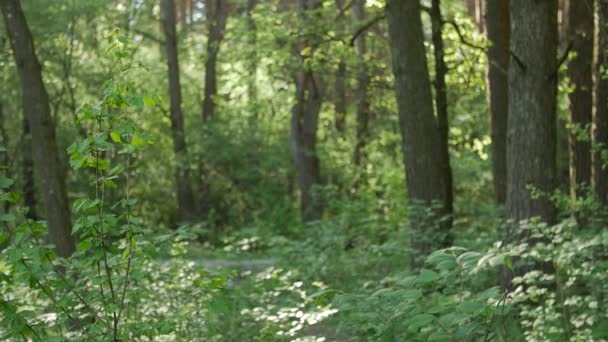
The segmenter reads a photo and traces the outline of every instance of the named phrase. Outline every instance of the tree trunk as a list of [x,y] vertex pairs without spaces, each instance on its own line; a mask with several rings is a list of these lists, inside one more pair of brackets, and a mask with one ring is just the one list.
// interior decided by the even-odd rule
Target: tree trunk
[[[357,87],[356,92],[357,101],[356,108],[356,139],[354,157],[354,161],[355,165],[360,166],[366,157],[365,149],[368,142],[369,134],[370,103],[368,97],[369,77],[365,58],[366,50],[366,33],[362,32],[355,41],[355,46],[358,59]],[[353,7],[354,18],[360,25],[366,20],[365,13],[365,0],[356,0]]]
[[[338,132],[343,133],[345,132],[345,121],[347,112],[346,89],[346,64],[344,57],[340,57],[335,78],[335,95],[334,99],[335,122],[335,126]],[[338,35],[342,35],[345,30],[344,15],[340,15],[336,23],[336,28],[338,32]],[[339,14],[343,11],[344,5],[343,0],[336,0],[335,3]]]
[[601,166],[608,161],[602,159],[600,151],[608,149],[608,39],[608,0],[596,0],[595,6],[595,35],[594,68],[593,72],[594,80],[593,129],[593,143],[595,150],[592,162],[592,186],[595,193],[603,204],[608,204],[608,169]]
[[[412,249],[411,260],[413,266],[419,266],[425,255],[437,248],[446,247],[450,242],[449,227],[441,222],[447,212],[442,205],[446,200],[445,185],[438,127],[434,116],[433,101],[424,45],[424,40],[418,0],[387,0],[386,11],[388,21],[389,35],[401,134],[403,145],[403,153],[410,211],[409,216],[412,232]],[[430,212],[426,208],[431,206],[436,209]]]
[[[300,69],[296,73],[295,79],[296,87],[296,102],[292,109],[291,130],[291,140],[292,154],[298,175],[301,195],[301,213],[303,222],[308,222],[320,219],[322,215],[322,206],[319,199],[315,198],[313,191],[314,186],[320,184],[320,164],[316,149],[319,114],[322,102],[322,80],[319,74],[306,66],[306,58],[312,58],[317,44],[315,37],[310,38],[303,38],[298,42],[297,55]],[[306,22],[307,11],[317,8],[319,2],[316,0],[297,0],[297,9],[302,19]],[[310,55],[302,56],[302,50],[310,48]]]
[[182,32],[187,30],[187,16],[188,7],[187,0],[178,0],[179,2],[180,16],[180,20]]
[[439,138],[440,156],[445,188],[445,201],[443,205],[448,216],[447,223],[450,227],[452,223],[453,205],[453,185],[452,172],[450,164],[449,143],[449,123],[448,112],[447,91],[445,78],[447,73],[447,68],[444,58],[444,44],[442,36],[443,24],[443,19],[440,6],[440,0],[432,0],[431,5],[432,42],[434,47],[435,71],[435,79],[434,83],[435,91],[435,101]]
[[32,138],[29,125],[27,118],[23,117],[23,125],[22,168],[24,182],[23,187],[24,205],[29,208],[26,217],[34,220],[38,219],[36,204],[35,182],[34,173],[34,163],[32,159]]
[[2,0],[0,4],[13,51],[19,77],[21,81],[24,112],[28,120],[32,136],[34,166],[41,181],[41,189],[43,193],[45,211],[48,224],[50,242],[54,244],[57,255],[64,257],[70,256],[75,250],[74,240],[71,234],[71,223],[69,205],[65,185],[65,179],[58,155],[54,127],[50,113],[49,99],[42,78],[42,69],[36,55],[32,36],[18,0]]
[[[479,32],[483,32],[485,23],[484,16],[484,0],[466,0],[466,5],[468,14],[472,18],[476,25]],[[493,1],[495,0],[490,0]]]
[[551,193],[555,188],[556,164],[556,142],[557,44],[557,0],[530,1],[526,0],[510,0],[511,18],[511,48],[512,54],[509,71],[509,108],[507,146],[508,169],[507,174],[507,216],[516,223],[537,216],[549,223],[554,222],[556,211],[549,199],[545,196],[532,198],[530,186],[541,191]]
[[177,48],[175,4],[173,0],[162,0],[163,25],[165,38],[165,47],[167,59],[170,101],[171,122],[174,151],[176,158],[176,173],[175,171],[177,190],[178,218],[180,222],[189,222],[193,219],[194,207],[194,203],[186,144],[184,130],[184,120],[181,105],[182,100],[181,95],[178,55]]
[[575,55],[568,65],[568,76],[575,89],[569,94],[570,106],[570,112],[569,121],[570,125],[576,125],[577,129],[570,129],[569,136],[570,166],[570,190],[573,201],[585,195],[585,191],[580,187],[591,184],[591,152],[589,139],[579,139],[577,132],[580,128],[588,134],[592,119],[592,91],[593,87],[592,78],[593,46],[593,0],[578,0],[570,2],[569,17],[569,38]]
[[257,30],[255,21],[252,15],[252,12],[255,8],[257,0],[248,0],[247,7],[247,19],[250,50],[250,54],[247,62],[248,64],[249,77],[248,84],[248,98],[252,111],[252,118],[257,118],[258,109],[257,96],[257,65],[258,67],[257,58]]
[[509,8],[509,0],[486,0],[486,30],[488,39],[491,44],[487,52],[488,62],[486,72],[487,100],[490,113],[490,124],[492,143],[491,149],[492,153],[492,164],[495,201],[499,204],[504,204],[506,199],[506,188],[507,168],[506,149],[508,113],[508,72],[510,55],[509,50],[510,29]]
[[227,11],[227,0],[207,0],[206,4],[208,28],[207,55],[205,66],[205,84],[202,114],[203,122],[214,116],[215,112],[215,105],[214,98],[217,94],[217,59],[226,23]]

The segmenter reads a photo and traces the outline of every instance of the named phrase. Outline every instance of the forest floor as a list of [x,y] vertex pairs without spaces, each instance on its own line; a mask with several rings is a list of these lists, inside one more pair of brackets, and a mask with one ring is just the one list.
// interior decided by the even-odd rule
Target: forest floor
[[[209,253],[201,253],[197,246],[189,251],[189,260],[213,273],[232,274],[226,286],[231,289],[231,293],[251,292],[251,287],[258,287],[257,291],[275,291],[281,287],[266,289],[259,283],[259,279],[268,278],[268,274],[281,270],[285,265],[285,261],[280,256],[272,256],[260,255],[254,252],[250,253],[239,253],[237,257],[220,252],[215,255],[213,251]],[[342,332],[337,332],[336,322],[329,319],[313,321],[303,324],[296,331],[289,341],[308,342],[352,341],[352,337]],[[260,297],[258,302],[254,297],[254,301],[249,303],[252,307],[258,307],[272,308],[272,312],[278,313],[293,310],[293,302],[282,300],[270,303]],[[232,297],[235,302],[239,302],[238,306],[242,306],[243,298]],[[291,322],[285,322],[295,326],[296,319]],[[235,320],[247,319],[242,317],[234,317]],[[304,309],[303,305],[300,309]]]

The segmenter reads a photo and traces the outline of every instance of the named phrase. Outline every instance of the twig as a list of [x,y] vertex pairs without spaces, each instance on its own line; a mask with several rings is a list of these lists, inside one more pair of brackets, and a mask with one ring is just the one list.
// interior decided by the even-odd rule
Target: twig
[[386,13],[383,12],[383,13],[371,19],[356,30],[350,40],[350,46],[354,46],[356,39],[363,33],[377,23],[386,18]]
[[563,64],[567,59],[571,50],[573,47],[573,42],[571,39],[566,49],[558,61],[558,62],[555,69],[547,78],[547,80],[551,80],[555,78],[558,74],[560,69]]
[[21,258],[20,260],[27,270],[38,286],[53,303],[55,306],[65,313],[70,320],[75,323],[78,327],[82,329],[78,321],[71,316],[65,308],[61,306],[55,297],[52,292],[47,289],[34,274],[31,269],[26,263],[25,259]]
[[69,285],[69,284],[63,273],[56,266],[50,257],[49,254],[46,254],[46,257],[53,269],[60,277],[66,286],[67,289],[74,294],[77,298],[94,316],[97,320],[101,320],[94,309],[82,298],[79,293],[77,293],[75,289]]
[[453,20],[443,20],[443,24],[450,24],[455,30],[460,39],[461,43],[472,48],[479,49],[477,50],[485,51],[486,47],[478,45],[475,44],[468,41],[464,36],[461,30],[459,25]]

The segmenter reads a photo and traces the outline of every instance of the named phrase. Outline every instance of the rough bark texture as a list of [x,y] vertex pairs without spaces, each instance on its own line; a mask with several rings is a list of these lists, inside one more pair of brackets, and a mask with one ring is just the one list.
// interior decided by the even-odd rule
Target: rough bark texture
[[65,176],[58,157],[54,126],[51,118],[49,100],[42,78],[42,69],[36,55],[32,36],[18,0],[1,0],[0,4],[13,51],[19,77],[21,81],[23,100],[23,109],[31,128],[34,165],[39,177],[44,200],[45,213],[48,224],[50,242],[54,244],[56,252],[59,256],[66,257],[70,256],[75,250],[74,240],[71,234],[71,223],[69,206],[65,186]]
[[568,76],[574,89],[569,95],[570,107],[569,121],[571,125],[576,125],[579,129],[569,132],[570,172],[570,190],[573,201],[586,193],[580,187],[584,185],[591,185],[591,152],[589,139],[581,140],[576,131],[583,128],[589,134],[588,128],[592,121],[592,91],[593,87],[592,78],[593,46],[593,0],[570,1],[569,16],[569,37],[574,55],[568,65]]
[[593,141],[596,151],[592,157],[592,186],[595,193],[605,205],[608,201],[608,168],[603,168],[601,164],[606,164],[607,160],[602,160],[600,151],[608,149],[608,0],[596,0],[595,9],[595,35],[594,68],[593,72],[594,80],[593,128]]
[[446,82],[445,78],[448,70],[444,58],[444,44],[442,35],[443,29],[443,19],[440,6],[441,0],[432,0],[431,5],[431,18],[432,42],[434,47],[435,73],[434,88],[435,86],[435,101],[437,121],[439,136],[440,155],[445,188],[445,198],[444,207],[448,216],[447,224],[451,226],[452,222],[453,206],[453,183],[452,172],[450,164],[449,143],[449,124],[447,94]]
[[217,60],[224,31],[226,25],[228,0],[207,0],[206,6],[207,12],[208,29],[207,52],[207,57],[205,65],[205,85],[202,112],[203,122],[215,115],[215,105],[214,98],[217,93]]
[[[391,55],[394,75],[402,143],[410,211],[409,217],[412,228],[412,250],[411,257],[413,266],[419,266],[421,258],[433,250],[447,245],[450,241],[448,228],[439,222],[446,212],[442,205],[446,197],[438,127],[434,116],[433,101],[424,45],[424,40],[418,0],[388,0],[386,7]],[[427,210],[434,202],[439,204],[435,210]]]
[[508,72],[510,55],[509,50],[510,29],[509,8],[509,0],[486,0],[485,8],[486,12],[486,33],[491,45],[487,51],[488,64],[486,71],[487,98],[490,115],[490,125],[492,142],[491,151],[495,201],[499,204],[504,204],[506,199],[506,183],[507,173],[506,142],[508,115]]
[[177,48],[175,4],[173,0],[162,0],[163,26],[165,38],[165,50],[167,59],[170,101],[171,123],[174,151],[176,158],[176,171],[175,171],[177,191],[178,217],[179,222],[189,222],[193,219],[194,207],[194,200],[191,185],[191,180],[184,130],[184,120],[181,105],[182,100],[181,93],[178,56]]
[[[346,72],[347,74],[346,64],[343,58],[341,56],[338,66],[335,78],[335,91],[334,100],[335,122],[335,126],[339,133],[344,133],[347,110],[346,89]],[[341,35],[345,30],[345,15],[340,15],[336,22],[338,34]],[[338,13],[342,12],[344,7],[343,0],[336,0],[335,3]]]
[[557,0],[530,1],[526,0],[510,0],[511,20],[511,48],[512,54],[509,71],[509,108],[507,146],[508,171],[507,176],[507,217],[517,222],[537,216],[550,223],[555,220],[555,209],[546,197],[532,198],[529,185],[541,191],[550,192],[554,190],[556,171],[556,104],[557,82],[556,72],[557,36]]
[[[369,78],[365,57],[366,51],[366,31],[359,35],[355,41],[355,46],[358,59],[357,85],[356,92],[357,103],[356,106],[356,139],[354,157],[354,162],[357,166],[361,165],[365,158],[365,148],[368,142],[369,132],[370,104],[368,96]],[[359,24],[365,22],[365,0],[356,0],[353,6],[353,12],[355,19]]]
[[[308,56],[302,56],[301,52],[308,47],[311,51],[310,56],[314,56],[315,37],[307,39],[301,39],[298,43],[297,53],[300,69],[295,74],[296,92],[296,102],[292,109],[291,130],[291,140],[292,154],[298,175],[301,195],[301,213],[303,222],[308,222],[320,219],[322,215],[322,206],[319,200],[314,197],[313,190],[314,186],[320,184],[320,167],[316,149],[319,114],[322,102],[322,79],[318,73],[305,67],[305,60]],[[307,11],[315,8],[319,4],[319,0],[297,0],[297,10],[305,23],[307,16]]]
[[31,219],[38,219],[37,210],[36,206],[37,206],[35,188],[34,163],[32,159],[32,139],[31,132],[27,118],[23,117],[23,144],[22,149],[23,153],[22,160],[22,169],[24,181],[23,188],[24,203],[29,209],[26,216]]

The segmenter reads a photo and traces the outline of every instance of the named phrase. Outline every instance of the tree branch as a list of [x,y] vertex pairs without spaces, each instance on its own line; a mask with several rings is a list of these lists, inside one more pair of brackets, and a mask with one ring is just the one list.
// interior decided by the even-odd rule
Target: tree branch
[[386,18],[386,15],[387,14],[383,13],[373,18],[364,24],[356,30],[350,40],[350,45],[353,46],[357,38],[371,27],[382,20]]
[[573,42],[574,41],[570,40],[566,49],[558,61],[554,71],[547,77],[547,80],[551,80],[558,76],[559,70],[563,64],[564,64],[568,57],[570,52],[573,47]]
[[458,35],[461,42],[463,44],[472,48],[473,48],[484,51],[486,50],[486,47],[478,45],[475,44],[468,41],[464,36],[461,30],[459,25],[453,20],[443,20],[443,24],[450,24],[455,30]]

